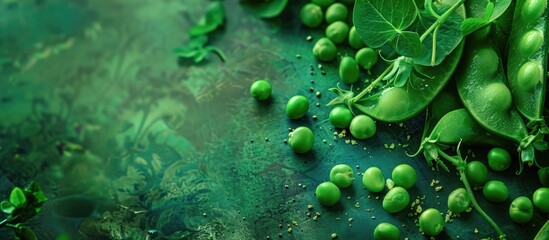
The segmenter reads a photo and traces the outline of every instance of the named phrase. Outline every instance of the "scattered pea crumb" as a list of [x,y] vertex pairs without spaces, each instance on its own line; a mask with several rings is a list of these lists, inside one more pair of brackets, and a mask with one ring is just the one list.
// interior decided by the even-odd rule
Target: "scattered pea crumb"
[[321,94],[318,90],[315,94],[317,98],[320,98],[321,96]]
[[435,188],[436,193],[437,192],[441,191],[443,187],[442,186],[438,186],[436,187]]
[[307,42],[308,41],[312,41],[313,37],[312,39],[312,35],[311,37],[310,35],[306,37]]
[[479,231],[476,227],[473,232],[474,234],[478,234],[479,232]]
[[316,103],[316,106],[319,107],[320,107],[320,103]]
[[301,58],[301,55],[300,54],[296,54],[296,58],[299,59]]
[[352,222],[353,220],[353,218],[348,218],[348,222]]
[[312,118],[313,120],[317,120],[319,118],[315,115],[313,115]]
[[395,144],[393,143],[391,143],[389,147],[390,150],[391,148],[391,150],[395,148]]
[[332,239],[337,239],[338,237],[339,236],[335,233],[332,233],[331,236]]
[[315,215],[315,217],[314,215],[312,219],[315,221],[317,221],[318,217],[318,216]]
[[377,218],[375,216],[371,216],[371,219],[375,220]]
[[293,220],[295,221],[292,221],[292,224],[296,226],[298,226],[298,225],[297,221]]
[[313,208],[313,205],[310,205],[310,204],[306,207],[310,210],[314,209]]
[[350,140],[346,139],[348,140],[345,140],[345,142],[346,144],[350,144]]
[[320,212],[316,212],[316,216],[320,216],[321,215]]
[[385,143],[384,146],[387,150],[389,146],[389,145]]
[[336,221],[340,221],[342,219],[340,217],[336,217],[335,219]]
[[291,233],[292,232],[292,228],[290,226],[287,230],[288,233]]
[[351,140],[351,145],[357,145],[358,144],[356,140]]

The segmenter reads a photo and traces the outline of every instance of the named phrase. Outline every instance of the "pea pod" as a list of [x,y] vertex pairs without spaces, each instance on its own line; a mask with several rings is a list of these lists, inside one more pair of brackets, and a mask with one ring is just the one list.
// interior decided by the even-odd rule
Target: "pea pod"
[[538,240],[549,239],[549,219],[542,227],[539,232],[538,232],[534,238],[534,240]]
[[519,173],[522,171],[522,163],[527,162],[530,164],[534,162],[534,148],[532,142],[535,138],[528,133],[525,123],[512,104],[512,98],[510,90],[507,86],[504,72],[496,47],[488,41],[484,42],[474,42],[469,42],[466,50],[467,54],[463,57],[456,77],[458,92],[463,102],[465,107],[476,121],[490,132],[494,134],[510,140],[519,145],[519,151],[521,155],[521,161]]
[[[462,43],[440,64],[433,67],[429,67],[414,65],[415,71],[422,74],[412,74],[409,81],[403,87],[386,87],[368,97],[362,98],[350,105],[356,109],[378,120],[385,122],[400,122],[406,120],[415,116],[425,109],[449,81],[456,68],[463,51],[463,43]],[[338,89],[331,89],[331,91],[341,96],[345,94],[350,94]],[[334,104],[340,103],[336,101]]]
[[547,50],[548,46],[547,37],[547,33],[549,14],[547,7],[547,0],[518,0],[516,3],[512,28],[509,40],[509,47],[507,67],[507,74],[510,87],[516,109],[529,121],[528,127],[534,128],[539,127],[539,124],[543,124],[541,118],[543,111],[546,90],[547,68]]

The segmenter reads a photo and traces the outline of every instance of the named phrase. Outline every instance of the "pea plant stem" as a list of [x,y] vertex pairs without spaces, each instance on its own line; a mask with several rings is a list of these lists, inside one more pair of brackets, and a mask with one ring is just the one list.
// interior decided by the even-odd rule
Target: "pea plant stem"
[[460,175],[460,178],[471,198],[471,202],[476,211],[495,229],[498,234],[500,239],[505,239],[505,234],[500,228],[483,210],[477,202],[471,187],[466,177],[464,168],[465,160],[463,160],[459,157],[450,156],[440,149],[436,149],[440,156],[450,162],[455,166],[456,166]]
[[[435,31],[434,35],[433,44],[433,58],[432,63],[435,57],[436,51],[436,31],[448,18],[453,12],[465,2],[465,0],[459,0],[447,10],[444,14],[437,18],[437,20],[422,34],[420,38],[420,42],[422,42],[428,37],[431,32]],[[373,90],[373,88],[379,84],[383,79],[392,69],[394,65],[392,62],[383,73],[370,84],[362,91],[354,97],[353,96],[352,102],[356,102]]]

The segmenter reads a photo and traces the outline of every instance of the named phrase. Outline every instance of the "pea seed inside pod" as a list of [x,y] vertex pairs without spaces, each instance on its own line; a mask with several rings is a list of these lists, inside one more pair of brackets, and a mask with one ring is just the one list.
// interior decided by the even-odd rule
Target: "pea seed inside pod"
[[518,49],[520,53],[523,57],[529,57],[539,51],[539,50],[542,46],[544,42],[544,38],[542,33],[538,30],[531,30],[529,31],[523,35],[519,42]]
[[357,82],[359,78],[359,73],[360,73],[358,65],[355,60],[351,57],[350,56],[347,56],[343,57],[340,63],[339,70],[339,74],[344,83],[348,84],[352,84]]
[[380,113],[381,117],[393,115],[407,108],[407,107],[410,102],[409,95],[407,91],[404,88],[395,87],[386,89],[382,92],[377,105],[376,108],[378,108]]
[[544,76],[542,67],[539,63],[532,61],[528,61],[520,67],[517,76],[517,83],[521,90],[529,92],[533,90],[536,85],[542,81]]
[[503,83],[498,82],[494,82],[486,86],[484,90],[484,98],[486,102],[486,105],[490,106],[494,106],[494,109],[501,111],[507,111],[511,107],[512,101],[512,96],[510,91],[508,87]]
[[531,23],[537,21],[543,14],[546,10],[547,6],[547,0],[526,0],[523,5],[521,15],[522,13],[522,17],[526,22]]
[[473,64],[479,65],[478,66],[479,71],[480,71],[484,72],[485,76],[492,76],[497,73],[497,72],[499,65],[499,57],[495,50],[492,48],[483,48],[477,52],[473,59]]

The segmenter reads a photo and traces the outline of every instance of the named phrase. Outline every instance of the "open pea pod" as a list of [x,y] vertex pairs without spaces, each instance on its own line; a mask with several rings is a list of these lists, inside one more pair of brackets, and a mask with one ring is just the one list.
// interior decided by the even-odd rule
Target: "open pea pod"
[[490,43],[489,37],[486,42],[467,42],[466,54],[462,58],[456,77],[458,92],[465,107],[476,121],[490,132],[497,135],[512,141],[518,145],[520,154],[521,161],[519,173],[522,171],[522,163],[526,162],[530,164],[534,164],[534,144],[535,136],[529,135],[526,125],[518,112],[515,108],[512,101],[511,91],[507,86],[504,71],[495,45]]
[[411,74],[410,79],[406,84],[401,87],[389,87],[383,88],[377,93],[352,103],[352,107],[378,120],[385,122],[400,122],[411,118],[415,116],[425,109],[449,81],[455,70],[462,55],[464,45],[463,40],[446,59],[439,65],[432,67],[414,65],[414,71],[416,72]]
[[549,239],[549,219],[542,227],[539,232],[538,232],[534,238],[534,240],[540,240]]
[[547,67],[548,29],[549,12],[547,9],[547,0],[518,0],[516,3],[512,27],[509,40],[507,70],[508,81],[516,108],[530,123],[528,127],[536,128],[538,124],[543,124],[542,119],[546,89]]

